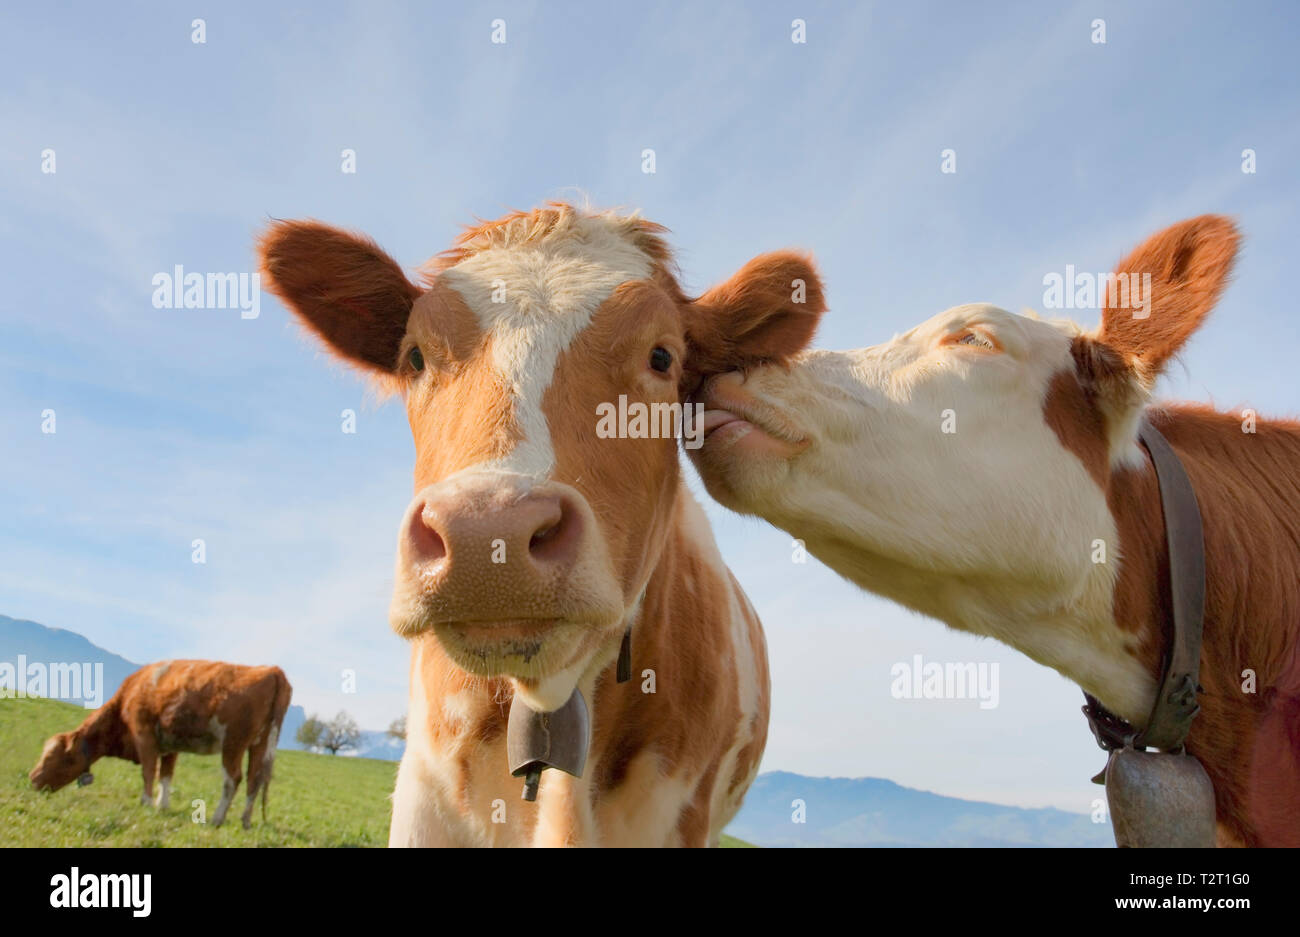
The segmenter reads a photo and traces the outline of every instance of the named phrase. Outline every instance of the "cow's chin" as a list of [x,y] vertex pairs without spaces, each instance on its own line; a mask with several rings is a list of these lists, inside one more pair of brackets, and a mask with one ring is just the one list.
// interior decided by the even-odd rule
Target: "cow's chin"
[[577,622],[552,619],[530,619],[493,622],[455,622],[436,625],[433,630],[440,644],[455,664],[470,673],[480,676],[509,678],[517,694],[534,710],[545,712],[554,711],[566,703],[587,667],[609,637],[608,630]]
[[[688,453],[701,478],[709,495],[725,507],[742,514],[763,515],[770,507],[773,500],[791,480],[792,468],[789,456],[776,454],[764,448],[758,456],[754,454],[756,439],[743,446],[736,445],[737,440],[725,436],[714,442],[707,439],[702,447]],[[755,434],[745,433],[746,438]]]
[[566,703],[583,675],[621,634],[621,611],[614,614],[601,616],[602,620],[555,618],[506,619],[495,621],[446,621],[433,623],[423,630],[430,630],[452,663],[474,676],[509,679],[518,695],[533,709],[545,712],[556,710]]
[[582,641],[584,629],[575,624],[553,619],[525,619],[485,622],[448,622],[435,625],[433,631],[442,647],[457,665],[473,674],[490,677],[506,676],[521,679],[537,679],[566,666]]

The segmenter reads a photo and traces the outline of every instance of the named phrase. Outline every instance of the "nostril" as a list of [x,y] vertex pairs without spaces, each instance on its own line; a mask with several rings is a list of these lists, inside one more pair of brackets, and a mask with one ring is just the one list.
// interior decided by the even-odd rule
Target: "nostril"
[[562,525],[558,522],[534,533],[530,539],[529,548],[531,552],[535,552],[543,547],[548,540],[554,537]]
[[413,512],[409,533],[409,542],[413,559],[419,562],[432,562],[443,558],[447,552],[444,540],[438,531],[438,518],[430,509],[428,504],[422,504]]
[[534,561],[547,562],[557,562],[570,556],[573,552],[580,524],[578,515],[566,499],[559,499],[556,503],[555,513],[537,526],[529,541],[529,555]]

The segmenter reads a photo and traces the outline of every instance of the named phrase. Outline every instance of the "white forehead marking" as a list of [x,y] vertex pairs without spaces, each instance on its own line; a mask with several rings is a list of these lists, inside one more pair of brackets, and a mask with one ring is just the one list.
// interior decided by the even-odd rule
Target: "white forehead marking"
[[589,323],[598,308],[622,282],[649,278],[652,261],[627,235],[626,220],[600,216],[578,216],[568,229],[531,243],[490,248],[472,256],[440,274],[443,281],[462,296],[483,330],[490,334],[494,369],[512,394],[523,440],[510,454],[488,466],[540,477],[551,472],[555,459],[541,399],[552,381],[559,356]]

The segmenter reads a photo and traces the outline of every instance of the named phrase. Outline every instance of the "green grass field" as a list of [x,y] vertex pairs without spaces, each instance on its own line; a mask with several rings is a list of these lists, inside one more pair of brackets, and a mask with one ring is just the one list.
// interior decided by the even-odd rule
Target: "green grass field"
[[205,799],[209,820],[220,798],[221,770],[217,756],[181,756],[176,767],[169,810],[160,813],[139,804],[142,785],[139,766],[120,759],[104,758],[94,764],[95,783],[82,789],[73,784],[53,794],[34,792],[27,778],[49,736],[76,727],[88,713],[76,705],[47,700],[0,699],[0,834],[0,846],[109,846],[132,847],[189,846],[309,846],[364,847],[387,844],[390,801],[397,765],[392,762],[278,751],[269,793],[268,822],[261,823],[259,802],[251,831],[241,830],[239,820],[245,801],[242,784],[223,828],[191,822],[191,800]]
[[[142,786],[139,766],[119,759],[104,758],[94,764],[95,783],[82,789],[73,784],[53,794],[33,792],[27,778],[48,736],[77,727],[88,711],[72,704],[46,700],[0,699],[0,847],[65,846],[161,847],[192,846],[251,846],[378,847],[387,844],[391,795],[398,765],[394,762],[283,751],[277,753],[269,796],[268,821],[262,824],[259,803],[251,831],[242,830],[238,821],[245,802],[242,784],[223,828],[192,822],[191,800],[205,799],[209,818],[220,798],[221,766],[217,756],[182,755],[178,760],[171,795],[171,809],[160,813],[139,803]],[[723,836],[723,847],[745,847],[746,842]]]

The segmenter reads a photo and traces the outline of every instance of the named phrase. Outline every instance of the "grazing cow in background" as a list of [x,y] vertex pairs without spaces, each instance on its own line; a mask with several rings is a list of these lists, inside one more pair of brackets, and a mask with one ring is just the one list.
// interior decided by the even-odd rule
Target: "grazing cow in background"
[[740,512],[758,515],[805,541],[809,550],[852,582],[962,630],[999,639],[1070,678],[1139,730],[1150,714],[1170,639],[1169,561],[1159,491],[1150,458],[1137,442],[1138,421],[1145,418],[1171,443],[1191,479],[1203,519],[1207,580],[1199,714],[1185,744],[1214,781],[1220,844],[1300,846],[1300,423],[1224,413],[1197,404],[1148,405],[1155,379],[1211,311],[1230,271],[1239,238],[1229,220],[1209,215],[1175,225],[1139,246],[1116,271],[1144,297],[1107,285],[1100,329],[1090,334],[1069,322],[1023,317],[983,304],[952,308],[885,344],[850,352],[808,352],[789,369],[766,367],[716,375],[704,386],[706,442],[693,456],[713,497]]
[[[638,218],[553,205],[472,228],[430,266],[418,287],[373,242],[314,222],[276,222],[260,242],[265,281],[335,354],[397,388],[404,396],[415,445],[415,494],[400,524],[391,625],[413,643],[407,750],[398,773],[389,845],[713,845],[739,805],[758,768],[767,733],[769,681],[764,638],[757,617],[718,553],[706,518],[681,479],[676,439],[641,424],[621,434],[599,431],[609,407],[680,408],[694,372],[722,342],[740,358],[770,359],[775,345],[795,350],[810,338],[822,303],[818,281],[806,258],[788,253],[764,254],[697,300],[682,294],[660,227]],[[547,770],[536,803],[521,801],[506,756],[507,715],[515,695],[537,713],[560,709],[577,687],[591,703],[592,743],[582,778]],[[616,683],[614,660],[630,627],[633,681]]]
[[248,752],[248,794],[242,824],[248,829],[257,794],[261,792],[263,817],[279,731],[293,691],[282,669],[272,666],[251,667],[211,661],[173,660],[147,665],[128,677],[109,701],[85,719],[77,729],[55,735],[46,742],[40,760],[29,776],[33,788],[56,791],[75,779],[90,783],[89,767],[102,756],[119,757],[142,765],[144,805],[154,800],[153,784],[156,772],[161,777],[156,808],[168,808],[172,776],[179,753],[206,754],[221,753],[224,779],[222,797],[213,819],[213,826],[221,826],[240,782],[242,757]]

